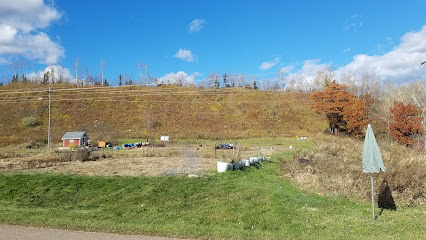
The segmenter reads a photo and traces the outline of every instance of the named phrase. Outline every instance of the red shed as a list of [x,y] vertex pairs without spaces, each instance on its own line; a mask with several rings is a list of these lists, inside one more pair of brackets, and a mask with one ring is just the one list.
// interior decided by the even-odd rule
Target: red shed
[[66,132],[62,139],[63,141],[63,147],[68,147],[72,144],[73,144],[77,147],[84,147],[88,146],[88,141],[89,139],[86,133],[87,132],[81,131],[83,132]]

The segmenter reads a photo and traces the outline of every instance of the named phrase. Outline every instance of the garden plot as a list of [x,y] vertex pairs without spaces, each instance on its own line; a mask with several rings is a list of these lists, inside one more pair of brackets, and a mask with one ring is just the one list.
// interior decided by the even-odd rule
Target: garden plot
[[111,176],[115,175],[130,176],[137,176],[141,175],[152,176],[170,176],[194,174],[199,175],[207,171],[214,170],[217,168],[217,162],[238,162],[245,158],[262,154],[268,155],[274,152],[286,150],[284,147],[276,147],[272,149],[267,147],[249,146],[242,147],[238,149],[216,149],[212,146],[202,146],[195,144],[171,144],[167,146],[158,148],[152,147],[119,150],[103,149],[89,152],[90,156],[80,156],[76,157],[69,152],[63,153],[58,153],[54,152],[4,158],[0,162],[0,172],[14,172],[18,171],[31,172],[46,172],[66,174],[74,174],[96,176]]

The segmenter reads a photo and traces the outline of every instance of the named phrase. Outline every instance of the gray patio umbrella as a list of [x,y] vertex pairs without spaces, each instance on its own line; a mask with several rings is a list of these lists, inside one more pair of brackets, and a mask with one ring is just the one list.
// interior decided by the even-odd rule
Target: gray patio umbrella
[[363,168],[363,172],[370,173],[371,177],[372,199],[373,219],[375,219],[374,206],[374,192],[373,177],[373,173],[385,172],[385,168],[384,166],[382,157],[376,140],[372,129],[370,124],[368,124],[364,143],[363,147],[362,162]]

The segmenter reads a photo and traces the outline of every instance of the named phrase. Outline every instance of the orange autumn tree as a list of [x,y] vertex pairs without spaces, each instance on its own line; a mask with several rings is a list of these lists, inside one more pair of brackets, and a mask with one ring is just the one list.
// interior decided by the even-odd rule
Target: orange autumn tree
[[349,104],[345,107],[343,112],[344,116],[344,118],[343,118],[346,123],[346,128],[348,132],[350,135],[358,138],[364,136],[365,132],[364,129],[368,122],[367,116],[366,115],[367,111],[367,107],[364,101],[363,100],[355,99],[350,99]]
[[390,109],[390,118],[393,122],[390,123],[389,127],[390,135],[400,144],[408,146],[413,146],[415,142],[415,136],[423,133],[423,131],[421,123],[422,119],[421,114],[421,110],[412,104],[405,104],[402,102],[394,102],[394,105]]
[[311,98],[313,101],[312,107],[316,109],[317,112],[325,113],[330,127],[330,130],[333,134],[341,131],[346,132],[354,136],[362,136],[364,128],[367,122],[366,114],[366,107],[364,103],[356,98],[346,90],[347,86],[338,84],[334,81],[323,91],[318,91],[312,94]]

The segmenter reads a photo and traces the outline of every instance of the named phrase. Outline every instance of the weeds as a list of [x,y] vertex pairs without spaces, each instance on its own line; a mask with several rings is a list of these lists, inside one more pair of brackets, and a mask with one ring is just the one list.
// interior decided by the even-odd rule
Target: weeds
[[[297,153],[292,161],[281,161],[281,167],[285,175],[291,178],[298,184],[310,189],[315,189],[349,197],[362,198],[366,200],[371,199],[371,193],[368,174],[362,173],[362,153],[363,141],[331,136],[321,136],[315,142],[315,148]],[[426,177],[426,157],[424,153],[412,150],[399,145],[385,142],[380,142],[379,144],[386,169],[386,173],[375,174],[375,186],[379,186],[386,180],[397,205],[424,205],[426,202],[426,185],[425,181]],[[301,158],[308,161],[299,161]]]

